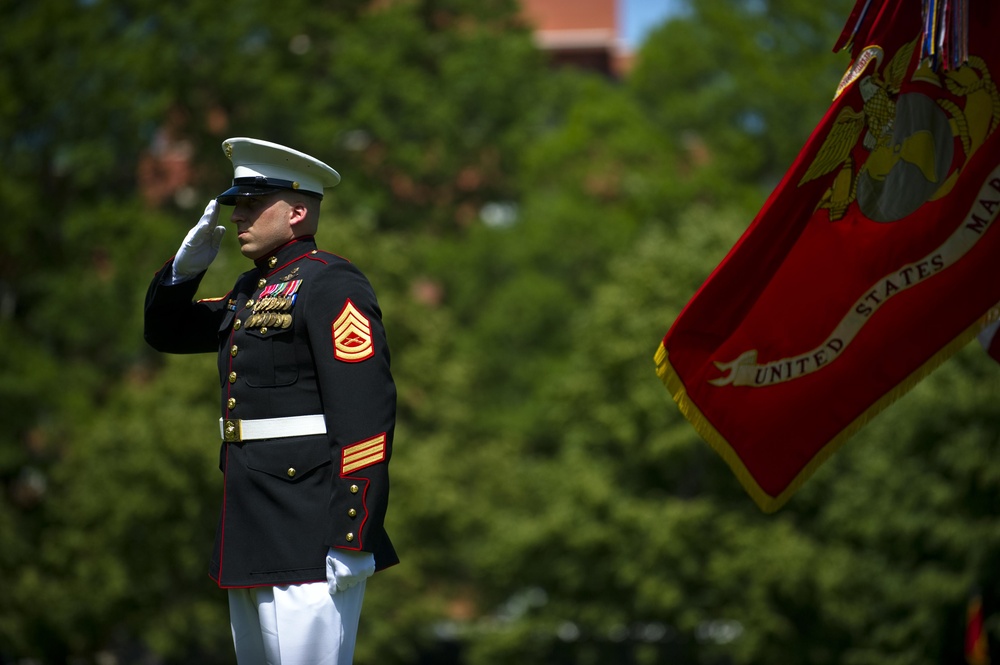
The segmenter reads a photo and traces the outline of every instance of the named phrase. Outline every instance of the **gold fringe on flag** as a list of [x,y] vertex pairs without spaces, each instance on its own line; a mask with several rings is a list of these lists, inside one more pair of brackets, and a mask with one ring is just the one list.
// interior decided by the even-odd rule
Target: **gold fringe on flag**
[[654,356],[657,374],[670,393],[679,410],[701,436],[725,461],[749,495],[763,512],[772,513],[781,508],[816,471],[827,460],[849,439],[871,420],[908,392],[917,384],[972,340],[986,324],[995,319],[996,307],[989,312],[930,358],[891,390],[875,402],[819,451],[778,496],[772,496],[763,490],[745,466],[737,453],[701,412],[698,407],[689,397],[686,387],[669,362],[668,353],[661,342]]

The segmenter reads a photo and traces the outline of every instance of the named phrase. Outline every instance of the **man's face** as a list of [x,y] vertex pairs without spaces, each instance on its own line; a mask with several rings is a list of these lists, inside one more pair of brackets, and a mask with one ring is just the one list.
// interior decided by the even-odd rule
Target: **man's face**
[[243,255],[253,260],[259,259],[280,246],[295,239],[290,222],[292,207],[276,193],[259,197],[238,197],[230,220],[236,225],[241,251]]

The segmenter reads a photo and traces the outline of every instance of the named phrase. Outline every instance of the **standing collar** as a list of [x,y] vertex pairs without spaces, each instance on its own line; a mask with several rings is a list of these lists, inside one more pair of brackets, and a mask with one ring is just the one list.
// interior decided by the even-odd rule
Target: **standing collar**
[[283,266],[292,261],[316,249],[316,243],[313,236],[302,236],[288,242],[255,261],[256,268],[265,273]]

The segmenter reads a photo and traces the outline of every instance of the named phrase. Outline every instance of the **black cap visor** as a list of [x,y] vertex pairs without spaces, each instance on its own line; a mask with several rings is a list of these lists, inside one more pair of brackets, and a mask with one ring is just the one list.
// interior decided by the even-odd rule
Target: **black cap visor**
[[247,185],[235,185],[215,198],[221,205],[234,206],[240,197],[259,197],[285,190],[288,188]]
[[298,189],[298,184],[291,181],[257,176],[255,177],[243,177],[234,179],[232,187],[215,198],[220,204],[230,206],[235,205],[238,197],[257,197],[288,190],[296,191],[322,200],[322,195],[311,191]]

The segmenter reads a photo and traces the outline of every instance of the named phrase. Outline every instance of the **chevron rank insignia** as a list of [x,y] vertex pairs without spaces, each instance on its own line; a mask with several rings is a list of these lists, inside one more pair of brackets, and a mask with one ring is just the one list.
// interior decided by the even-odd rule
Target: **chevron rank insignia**
[[338,317],[333,324],[333,332],[334,354],[337,359],[346,362],[359,362],[374,356],[374,349],[370,321],[357,308],[349,298]]
[[386,434],[382,433],[374,437],[345,447],[342,452],[342,465],[341,474],[346,475],[350,473],[383,461],[386,455]]

